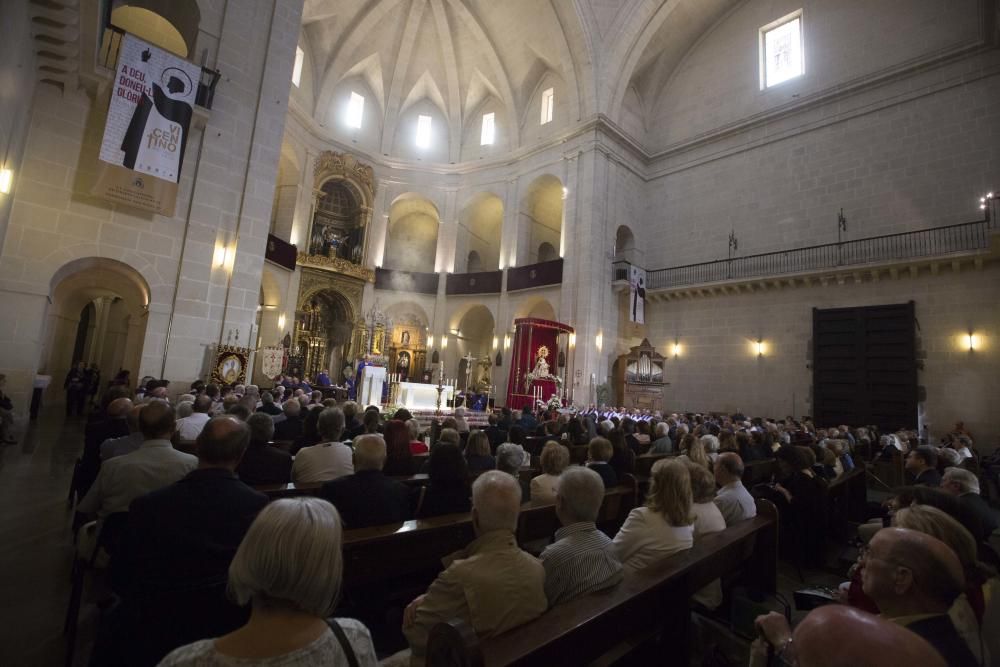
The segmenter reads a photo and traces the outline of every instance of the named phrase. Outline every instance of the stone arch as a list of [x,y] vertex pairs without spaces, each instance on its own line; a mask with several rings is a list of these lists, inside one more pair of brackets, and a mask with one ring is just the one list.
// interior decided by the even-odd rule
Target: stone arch
[[620,225],[616,231],[614,246],[614,256],[616,260],[624,259],[627,260],[631,257],[636,248],[636,241],[632,230],[626,225]]
[[[456,356],[455,365],[459,387],[465,389],[468,381],[473,386],[479,384],[483,371],[478,361],[487,358],[491,359],[494,352],[493,342],[496,335],[496,324],[492,311],[483,304],[474,304],[467,309],[458,321],[456,338],[454,347]],[[466,358],[469,354],[475,359],[471,374],[467,373],[468,363]]]
[[[50,282],[50,300],[43,337],[42,370],[54,377],[50,397],[62,401],[61,380],[76,360],[95,364],[101,373],[101,389],[121,369],[129,370],[133,381],[138,378],[147,324],[151,290],[144,277],[134,268],[120,261],[98,257],[86,257],[67,262],[55,272]],[[83,346],[79,348],[75,343],[80,336],[81,315],[86,310],[94,316],[83,333]],[[72,358],[79,349],[83,353],[83,359]]]
[[[457,272],[468,271],[492,271],[500,268],[500,251],[504,209],[502,198],[491,192],[481,192],[472,196],[461,210],[459,217],[459,237],[457,241],[456,256],[466,258],[466,267],[459,266],[455,267]],[[470,268],[473,253],[480,259],[480,268]]]
[[558,254],[554,246],[546,241],[540,244],[537,251],[537,262],[546,262],[558,259]]
[[438,271],[437,258],[437,248],[440,219],[438,209],[429,199],[414,193],[406,193],[396,198],[390,206],[385,252],[383,265],[388,269],[418,272]]
[[562,254],[562,222],[565,199],[565,192],[561,179],[551,174],[543,174],[535,179],[529,184],[521,201],[519,216],[520,238],[527,238],[528,244],[524,251],[519,250],[517,261],[518,265],[531,264],[542,260],[538,256],[543,244],[547,243],[556,251],[551,259],[559,258]]
[[467,271],[471,273],[474,272],[480,272],[484,270],[482,258],[476,250],[470,250],[467,256]]
[[292,233],[301,177],[300,163],[295,150],[288,142],[283,142],[279,158],[278,169],[273,200],[270,227],[270,233],[290,243]]
[[556,310],[549,300],[544,297],[537,297],[525,301],[519,305],[515,313],[514,319],[524,318],[528,317],[551,320],[556,320]]
[[201,13],[196,0],[114,0],[111,7],[111,23],[153,44],[186,58],[194,54],[201,18]]

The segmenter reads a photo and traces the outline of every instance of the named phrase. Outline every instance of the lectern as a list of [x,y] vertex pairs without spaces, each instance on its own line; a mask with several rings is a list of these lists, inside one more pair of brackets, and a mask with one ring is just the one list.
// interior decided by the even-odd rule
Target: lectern
[[387,375],[386,368],[382,366],[378,366],[366,365],[362,370],[360,385],[357,394],[359,403],[364,407],[371,405],[382,405],[383,386]]

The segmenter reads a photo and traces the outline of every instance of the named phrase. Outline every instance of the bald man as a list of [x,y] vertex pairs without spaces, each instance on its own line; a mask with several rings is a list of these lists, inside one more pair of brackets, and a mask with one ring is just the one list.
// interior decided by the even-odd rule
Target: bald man
[[[197,439],[198,467],[175,483],[131,502],[127,528],[118,554],[112,562],[124,608],[117,619],[119,631],[113,633],[121,661],[110,664],[156,664],[166,653],[198,636],[217,636],[230,632],[245,621],[245,613],[225,598],[225,583],[229,565],[250,524],[269,499],[240,481],[234,472],[250,440],[249,425],[227,414],[209,419]],[[146,405],[142,414],[151,409],[154,404]]]
[[[787,664],[796,664],[800,667],[898,667],[902,665],[928,667],[944,667],[946,663],[929,643],[905,628],[869,613],[842,605],[827,605],[814,610],[805,617],[792,634],[788,632],[787,623],[782,615],[774,612],[759,618],[757,622],[760,632],[771,641]],[[767,644],[762,638],[753,643],[750,667],[766,665]]]
[[325,483],[319,495],[332,503],[339,512],[345,529],[353,529],[371,526],[398,523],[411,518],[409,491],[402,483],[386,477],[382,471],[387,456],[385,440],[379,434],[368,434],[357,437],[353,442],[353,457],[354,473]]
[[[946,544],[927,534],[912,530],[886,527],[875,534],[863,559],[862,587],[882,611],[881,618],[907,629],[927,641],[947,665],[954,667],[973,667],[979,664],[948,617],[948,610],[964,588],[964,574],[957,556]],[[899,650],[893,649],[890,662],[803,662],[803,649],[799,645],[797,628],[794,638],[784,617],[780,614],[772,613],[757,619],[756,624],[760,632],[786,662],[790,662],[789,650],[798,655],[800,665],[813,664],[821,665],[834,664],[908,665],[925,664],[921,662],[907,662]],[[826,635],[825,651],[838,646],[843,652],[850,642]],[[824,635],[822,623],[816,623],[815,636]],[[824,648],[817,648],[813,656],[821,656]],[[882,649],[873,645],[868,651],[877,652]],[[866,650],[859,649],[858,656],[866,656]],[[883,657],[872,655],[867,658],[874,661]],[[864,616],[853,616],[853,623]]]
[[[100,456],[103,461],[135,451],[141,446],[144,437],[139,427],[139,414],[142,409],[143,405],[132,405],[126,418],[128,430],[128,435],[106,439],[100,446]],[[127,399],[117,399],[112,405],[119,400],[129,401]]]
[[517,481],[508,474],[498,471],[488,471],[477,478],[473,486],[472,501],[472,520],[477,537],[467,548],[446,558],[447,568],[430,586],[427,593],[415,599],[404,612],[403,630],[412,650],[412,664],[422,665],[429,632],[435,624],[457,618],[462,619],[481,637],[490,637],[534,619],[547,609],[547,601],[544,589],[544,568],[538,560],[518,547],[514,534],[517,524],[521,500],[521,489]]
[[973,666],[978,664],[969,648],[956,630],[948,615],[948,610],[965,588],[964,572],[958,557],[952,549],[943,542],[925,533],[901,528],[884,528],[875,534],[864,557],[862,581],[864,591],[877,605],[883,616],[907,628],[926,639],[945,659],[950,666]]

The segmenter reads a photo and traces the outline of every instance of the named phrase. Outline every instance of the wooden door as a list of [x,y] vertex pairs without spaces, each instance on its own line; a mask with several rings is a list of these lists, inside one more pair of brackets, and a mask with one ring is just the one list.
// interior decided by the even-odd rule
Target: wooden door
[[883,430],[915,428],[917,420],[917,372],[915,354],[915,319],[913,302],[902,304],[866,307],[813,310],[813,397],[814,415],[817,426],[824,427],[846,424],[853,426],[876,424]]

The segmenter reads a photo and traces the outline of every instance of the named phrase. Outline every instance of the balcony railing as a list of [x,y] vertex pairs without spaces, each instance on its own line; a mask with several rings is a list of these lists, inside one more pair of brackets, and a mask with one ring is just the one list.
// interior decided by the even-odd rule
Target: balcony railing
[[[113,71],[117,68],[117,61],[123,38],[126,32],[117,26],[109,24],[105,26],[105,31],[97,58],[97,64]],[[202,67],[195,103],[199,106],[210,110],[213,104],[215,89],[220,77],[219,71]]]
[[[685,286],[807,272],[868,264],[895,262],[989,249],[990,227],[988,220],[980,221],[809,247],[646,271],[647,289],[667,289]],[[630,264],[625,261],[617,261],[612,264],[614,281],[627,280]]]
[[439,277],[437,273],[408,272],[404,271],[376,268],[375,273],[375,289],[389,290],[433,295],[437,293]]
[[493,294],[500,294],[502,286],[502,271],[488,271],[486,272],[474,272],[458,274],[448,274],[446,281],[446,294],[450,295]]
[[265,259],[291,271],[295,270],[298,253],[297,247],[272,234],[268,234],[267,245],[265,251]]
[[561,284],[563,272],[563,259],[559,259],[508,269],[507,282],[507,291],[512,291]]

